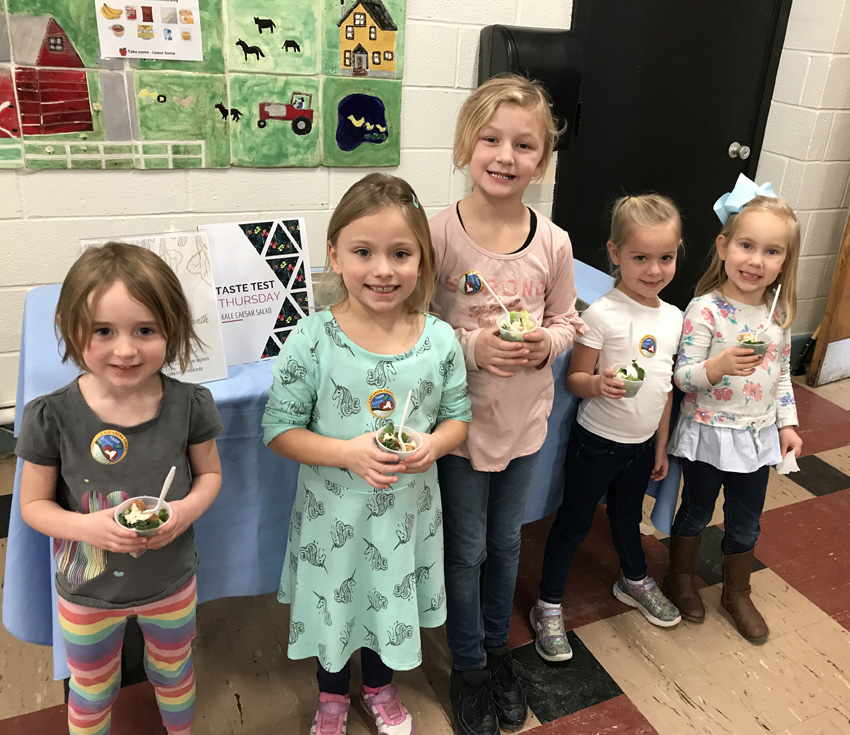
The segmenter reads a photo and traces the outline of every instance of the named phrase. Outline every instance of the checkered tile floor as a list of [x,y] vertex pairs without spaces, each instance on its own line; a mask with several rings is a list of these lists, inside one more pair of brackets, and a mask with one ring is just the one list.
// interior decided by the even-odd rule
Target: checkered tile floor
[[[702,542],[698,569],[708,612],[704,625],[683,624],[668,630],[656,629],[610,595],[619,568],[604,513],[598,513],[590,536],[578,551],[567,585],[566,620],[575,657],[566,664],[547,664],[536,655],[526,614],[535,600],[543,549],[551,518],[525,526],[510,643],[525,682],[532,713],[523,731],[543,735],[842,735],[850,734],[850,380],[815,390],[798,383],[796,391],[805,449],[800,472],[783,478],[772,472],[752,582],[755,599],[772,629],[767,644],[755,648],[738,636],[720,605],[719,543],[722,533],[720,508]],[[308,733],[316,693],[312,662],[288,662],[285,653],[288,631],[287,611],[270,596],[213,601],[199,607],[196,664],[199,690],[196,734],[243,733]],[[52,682],[50,651],[20,642],[0,628],[0,733],[66,733],[62,682]],[[451,734],[447,686],[450,663],[442,629],[425,631],[423,667],[398,675],[397,681],[420,732],[435,735]],[[163,734],[150,685],[144,682],[123,687],[114,712],[113,734]],[[666,538],[659,534],[643,537],[651,575],[660,578],[667,564]],[[0,459],[0,535],[4,536],[14,464]],[[362,713],[353,708],[348,733],[362,735],[375,731]],[[5,560],[5,540],[0,541],[0,566]]]

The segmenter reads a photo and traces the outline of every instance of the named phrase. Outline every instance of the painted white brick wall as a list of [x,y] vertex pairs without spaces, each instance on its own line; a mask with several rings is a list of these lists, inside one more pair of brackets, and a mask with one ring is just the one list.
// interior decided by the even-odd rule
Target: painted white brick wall
[[758,182],[771,181],[776,191],[790,202],[798,214],[803,233],[798,288],[798,317],[791,330],[796,334],[811,333],[822,318],[850,206],[850,20],[850,0],[797,0],[792,6],[757,175]]
[[[370,169],[232,169],[159,172],[47,172],[0,171],[0,407],[14,404],[21,317],[26,290],[36,285],[60,281],[78,253],[79,238],[131,235],[192,228],[200,224],[251,219],[290,213],[305,215],[312,262],[316,267],[324,263],[324,235],[333,206],[350,185]],[[430,217],[469,191],[467,177],[452,171],[451,150],[456,112],[477,79],[477,51],[480,28],[495,23],[540,27],[569,28],[572,2],[553,3],[541,0],[408,0],[400,167],[391,171],[407,179],[416,190]],[[534,185],[528,192],[527,201],[547,214],[551,211],[552,185]]]
[[[34,285],[60,281],[77,254],[79,238],[130,235],[193,227],[199,224],[295,213],[305,215],[313,264],[320,265],[324,258],[323,236],[333,207],[347,187],[368,170],[321,169],[230,169],[218,171],[130,172],[0,172],[0,407],[14,403],[22,305],[25,292]],[[770,180],[798,209],[805,234],[802,256],[813,261],[805,266],[807,298],[802,300],[795,333],[811,332],[824,312],[829,278],[850,204],[850,55],[850,0],[797,1],[793,5],[766,141],[759,168],[758,180]],[[476,79],[479,28],[493,23],[569,28],[572,3],[533,0],[408,0],[408,34],[404,78],[401,164],[395,172],[411,181],[431,216],[468,191],[468,177],[452,170],[450,153],[456,111]],[[551,209],[552,186],[530,186],[526,199],[547,214]]]

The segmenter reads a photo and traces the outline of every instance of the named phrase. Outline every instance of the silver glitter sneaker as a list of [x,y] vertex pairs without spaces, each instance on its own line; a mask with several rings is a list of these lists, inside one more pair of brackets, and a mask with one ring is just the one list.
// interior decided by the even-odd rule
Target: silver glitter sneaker
[[681,621],[681,616],[678,609],[662,592],[652,577],[647,577],[643,584],[633,587],[621,576],[614,585],[613,590],[614,597],[624,604],[637,608],[651,624],[661,627],[673,627]]
[[556,608],[546,608],[536,605],[530,610],[530,622],[535,634],[535,648],[539,655],[544,659],[551,662],[559,662],[571,659],[573,654],[567,638],[563,622],[562,609],[560,605]]

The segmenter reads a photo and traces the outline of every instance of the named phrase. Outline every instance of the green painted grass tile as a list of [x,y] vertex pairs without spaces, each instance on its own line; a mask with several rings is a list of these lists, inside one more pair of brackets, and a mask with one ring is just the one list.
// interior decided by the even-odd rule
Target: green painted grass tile
[[68,165],[64,158],[62,159],[41,159],[27,158],[27,164],[28,168],[35,169],[67,169]]
[[142,144],[142,153],[146,155],[168,155],[168,146],[161,144]]
[[133,158],[127,159],[107,159],[105,162],[106,169],[131,169],[135,168]]
[[180,144],[172,146],[172,155],[183,155],[198,156],[203,155],[203,149],[201,145],[193,144]]
[[99,170],[103,168],[102,162],[98,159],[75,159],[71,158],[71,169],[80,169]]
[[169,169],[169,160],[166,158],[144,158],[144,169]]
[[203,167],[203,159],[199,157],[192,157],[190,158],[177,158],[173,159],[173,168],[177,169],[198,168]]

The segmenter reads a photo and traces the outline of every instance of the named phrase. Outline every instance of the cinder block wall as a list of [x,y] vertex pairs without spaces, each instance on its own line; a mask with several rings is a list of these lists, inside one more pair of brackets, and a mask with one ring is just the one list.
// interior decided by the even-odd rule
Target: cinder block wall
[[796,0],[792,6],[757,176],[759,182],[772,181],[775,190],[788,200],[795,209],[801,222],[803,236],[798,282],[799,312],[792,330],[794,334],[811,334],[822,318],[850,205],[850,29],[850,0]]
[[[324,261],[324,235],[331,210],[348,186],[368,171],[363,169],[234,169],[151,172],[46,172],[0,171],[0,408],[14,405],[21,318],[25,294],[32,286],[60,281],[77,254],[80,237],[113,237],[195,227],[199,224],[250,219],[287,213],[305,215],[313,266]],[[847,31],[850,0],[820,0],[812,4],[798,0],[794,5],[766,147],[758,179],[770,178],[801,210],[806,227],[805,264],[802,274],[804,310],[795,332],[811,331],[823,312],[826,265],[833,260],[848,205],[846,187],[850,156],[850,121],[835,108],[850,109],[850,35]],[[406,52],[402,118],[401,164],[394,172],[410,181],[431,216],[468,192],[467,177],[452,171],[450,150],[457,109],[476,80],[478,34],[482,26],[495,24],[569,28],[572,3],[529,0],[408,0]],[[532,185],[525,200],[547,214],[551,211],[552,185]],[[776,116],[787,108],[799,109],[810,125],[792,126]],[[835,155],[844,163],[832,165]]]

